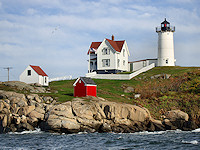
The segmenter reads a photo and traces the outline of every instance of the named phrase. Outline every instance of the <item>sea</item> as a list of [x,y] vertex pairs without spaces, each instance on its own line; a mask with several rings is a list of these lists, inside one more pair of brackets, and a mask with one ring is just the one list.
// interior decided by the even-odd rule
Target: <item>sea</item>
[[0,134],[0,149],[5,150],[49,150],[109,150],[119,150],[121,149],[126,150],[130,150],[134,149],[139,150],[170,150],[174,149],[179,150],[200,150],[200,128],[192,131],[171,130],[167,131],[149,132],[125,133],[85,133],[83,132],[75,134],[64,134],[48,133],[44,132],[39,129],[32,131],[25,131],[18,133],[14,133]]

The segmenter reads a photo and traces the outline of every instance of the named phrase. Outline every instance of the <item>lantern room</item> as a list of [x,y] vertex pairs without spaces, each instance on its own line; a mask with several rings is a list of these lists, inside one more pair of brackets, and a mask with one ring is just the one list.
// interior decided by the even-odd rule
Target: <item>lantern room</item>
[[161,30],[164,31],[170,31],[170,24],[167,20],[166,22],[166,17],[165,19],[161,24]]
[[166,19],[165,17],[165,20],[162,22],[160,27],[156,27],[156,32],[175,32],[175,27],[174,26],[170,26],[170,24]]

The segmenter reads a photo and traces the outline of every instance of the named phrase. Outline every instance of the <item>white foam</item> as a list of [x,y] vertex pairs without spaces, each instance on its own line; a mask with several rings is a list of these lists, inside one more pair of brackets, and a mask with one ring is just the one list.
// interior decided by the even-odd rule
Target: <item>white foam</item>
[[43,133],[40,128],[36,128],[36,129],[32,131],[33,130],[28,131],[16,132],[10,132],[7,134],[34,134]]
[[182,140],[182,143],[191,144],[198,144],[198,141],[197,140],[187,141]]
[[191,132],[200,132],[200,128],[196,129]]

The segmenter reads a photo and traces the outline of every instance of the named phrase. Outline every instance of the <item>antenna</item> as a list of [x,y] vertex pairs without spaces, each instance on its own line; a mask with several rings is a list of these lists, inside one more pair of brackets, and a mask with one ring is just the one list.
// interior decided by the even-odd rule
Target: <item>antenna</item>
[[3,69],[7,69],[8,71],[8,82],[9,80],[9,72],[11,68],[12,70],[12,67],[7,67]]

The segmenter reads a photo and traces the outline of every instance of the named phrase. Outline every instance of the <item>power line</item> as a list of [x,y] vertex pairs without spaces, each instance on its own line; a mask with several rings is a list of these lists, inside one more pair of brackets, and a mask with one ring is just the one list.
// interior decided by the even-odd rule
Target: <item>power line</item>
[[11,68],[12,70],[12,67],[7,67],[3,69],[7,69],[8,71],[8,82],[9,80],[9,72]]

